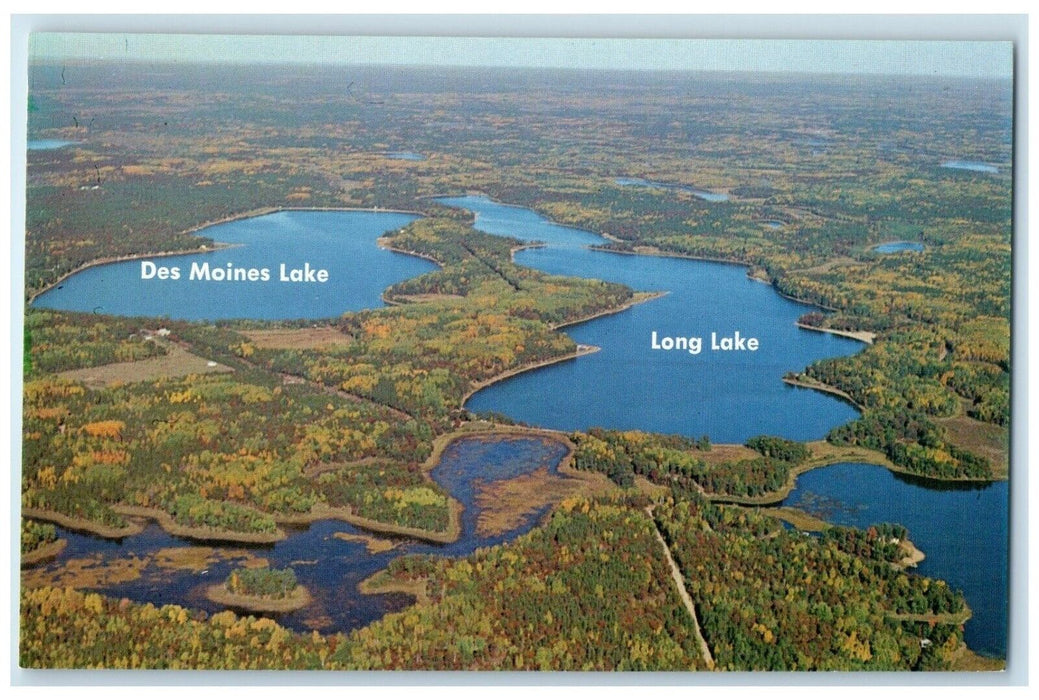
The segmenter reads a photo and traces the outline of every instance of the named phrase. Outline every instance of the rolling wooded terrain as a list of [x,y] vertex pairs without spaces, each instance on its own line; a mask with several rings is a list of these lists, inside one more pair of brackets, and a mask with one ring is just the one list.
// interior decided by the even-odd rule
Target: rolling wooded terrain
[[[478,232],[467,213],[438,205],[430,196],[476,191],[606,235],[613,250],[737,261],[784,294],[819,305],[800,320],[810,327],[875,334],[862,352],[790,369],[789,380],[844,392],[862,416],[828,434],[831,445],[875,452],[877,461],[914,474],[950,480],[1006,478],[1010,418],[1011,82],[952,79],[349,67],[272,67],[110,62],[30,66],[29,138],[64,139],[75,145],[27,154],[26,299],[95,261],[212,246],[193,231],[211,222],[282,207],[395,208],[424,214],[383,243],[437,261],[440,269],[386,289],[387,307],[296,323],[241,321],[207,324],[38,310],[26,305],[22,505],[27,515],[119,537],[143,516],[167,520],[197,537],[274,542],[289,522],[345,515],[435,538],[451,533],[452,500],[427,474],[435,440],[478,419],[462,407],[469,392],[504,373],[573,355],[578,347],[559,326],[638,301],[623,285],[546,275],[511,262],[519,242]],[[963,596],[939,582],[902,571],[880,542],[897,536],[887,529],[805,537],[754,511],[709,503],[710,496],[757,497],[776,492],[810,455],[807,446],[768,436],[753,438],[738,459],[711,458],[711,439],[590,429],[574,435],[574,467],[606,473],[618,487],[607,500],[569,501],[523,538],[462,559],[396,560],[385,577],[425,591],[416,606],[348,634],[298,635],[269,620],[108,599],[96,593],[43,587],[22,591],[21,664],[32,667],[666,669],[923,669],[957,667],[962,661]],[[227,370],[85,382],[75,371],[171,356],[207,359]],[[673,583],[654,528],[676,560],[713,658],[708,662]],[[54,542],[49,526],[24,520],[23,552]],[[894,239],[923,243],[924,251],[881,254],[873,247]],[[312,331],[321,325],[321,342],[272,341],[272,332]],[[997,164],[996,173],[942,167],[951,158]],[[697,190],[728,194],[726,201],[704,201]]]

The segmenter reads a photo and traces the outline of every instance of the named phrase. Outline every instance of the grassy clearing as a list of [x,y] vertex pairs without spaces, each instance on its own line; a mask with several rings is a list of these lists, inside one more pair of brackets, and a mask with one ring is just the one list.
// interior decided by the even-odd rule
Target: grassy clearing
[[949,443],[957,447],[988,458],[991,462],[993,474],[999,479],[1007,479],[1009,474],[1009,431],[1004,427],[982,422],[967,416],[959,416],[950,418],[939,418],[934,421],[946,429]]
[[97,589],[137,580],[148,565],[148,559],[131,556],[126,558],[106,559],[100,554],[92,556],[67,560],[57,571],[45,571],[41,569],[22,570],[21,581],[23,588],[36,588],[44,586],[51,586],[60,588]]
[[860,462],[882,466],[896,471],[900,471],[883,453],[863,447],[843,445],[834,445],[825,441],[815,441],[806,443],[811,453],[806,464],[811,468],[845,462]]
[[163,378],[174,378],[188,375],[232,371],[230,367],[209,361],[171,343],[167,345],[168,354],[137,361],[115,363],[88,368],[62,372],[58,376],[83,383],[92,388],[98,388],[120,384],[157,380]]
[[334,345],[350,344],[353,340],[335,328],[326,326],[312,328],[296,329],[274,329],[241,331],[257,348],[276,349],[317,349]]
[[802,510],[790,507],[777,507],[773,508],[764,508],[760,509],[760,513],[774,517],[788,523],[799,530],[809,532],[819,532],[831,527],[830,523],[809,514]]
[[554,505],[571,496],[581,495],[591,497],[617,489],[604,475],[580,472],[565,476],[551,475],[546,467],[513,479],[495,482],[482,486],[475,499],[480,510],[476,530],[477,535],[484,537],[500,535],[520,526],[532,515],[546,506]]
[[712,444],[709,451],[699,451],[695,453],[696,457],[703,460],[710,466],[716,466],[725,462],[737,462],[745,460],[751,460],[760,457],[759,453],[743,445],[735,444]]
[[377,554],[392,550],[397,547],[400,542],[388,539],[380,538],[369,535],[340,532],[335,532],[332,536],[343,541],[354,542],[359,542],[365,544],[368,554]]
[[466,297],[455,294],[441,294],[429,293],[425,294],[397,295],[393,298],[391,302],[410,303],[436,302],[449,301],[462,301]]
[[417,603],[423,604],[429,602],[427,590],[427,579],[423,578],[412,580],[405,580],[394,577],[385,570],[381,570],[358,584],[358,589],[362,594],[369,595],[392,593],[403,593],[415,597]]

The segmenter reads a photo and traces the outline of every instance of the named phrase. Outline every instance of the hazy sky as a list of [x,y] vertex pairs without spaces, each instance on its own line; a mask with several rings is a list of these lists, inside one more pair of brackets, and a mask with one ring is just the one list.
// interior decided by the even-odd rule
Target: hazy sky
[[724,70],[899,74],[987,77],[1012,77],[1013,43],[988,41],[737,40],[725,39],[551,39],[545,38],[254,36],[162,34],[77,34],[49,33],[30,36],[30,59],[123,59],[161,61],[311,62],[316,63],[556,67],[618,69]]

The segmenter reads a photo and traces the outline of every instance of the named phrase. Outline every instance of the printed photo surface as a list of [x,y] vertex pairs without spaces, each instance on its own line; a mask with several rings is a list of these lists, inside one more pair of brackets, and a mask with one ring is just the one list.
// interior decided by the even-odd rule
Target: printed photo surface
[[993,41],[681,40],[34,33],[29,39],[26,159],[24,330],[18,665],[24,669],[616,671],[1003,671],[1007,660],[1012,196],[1014,181],[1014,43]]

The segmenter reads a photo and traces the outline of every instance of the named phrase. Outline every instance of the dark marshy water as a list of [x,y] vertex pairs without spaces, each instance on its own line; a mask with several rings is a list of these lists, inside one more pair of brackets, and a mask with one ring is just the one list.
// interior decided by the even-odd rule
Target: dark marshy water
[[[499,436],[462,438],[449,445],[431,477],[464,506],[460,538],[448,546],[371,534],[338,520],[319,521],[308,527],[287,531],[288,539],[268,546],[202,543],[170,535],[153,523],[140,534],[114,541],[76,533],[58,527],[60,536],[70,543],[57,559],[43,566],[47,571],[59,573],[75,560],[88,560],[90,569],[114,571],[127,566],[140,572],[138,578],[101,585],[76,585],[114,597],[158,604],[176,604],[213,613],[225,608],[206,599],[205,588],[223,582],[233,569],[254,558],[264,558],[272,568],[291,567],[314,600],[302,610],[270,616],[295,630],[346,631],[360,627],[411,604],[411,596],[400,594],[363,595],[357,589],[358,584],[404,553],[428,553],[449,556],[466,556],[477,549],[510,540],[532,529],[545,509],[533,511],[518,526],[506,532],[489,536],[477,535],[476,524],[480,511],[476,498],[483,485],[515,478],[543,468],[554,474],[568,449],[557,440],[528,437]],[[191,547],[212,550],[204,566],[176,568],[161,563],[170,550]],[[369,553],[365,541],[340,539],[337,534],[395,540],[398,546],[385,552]]]

